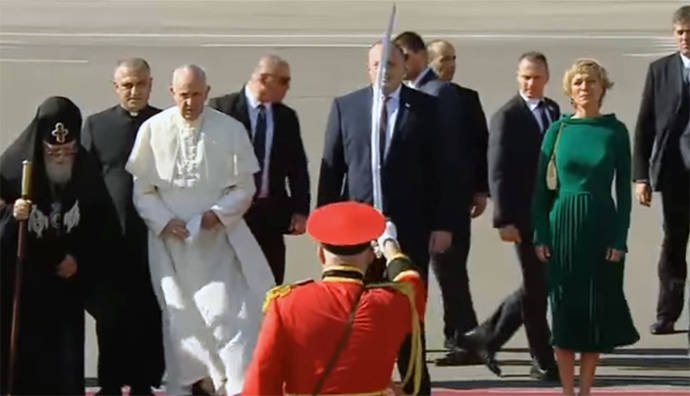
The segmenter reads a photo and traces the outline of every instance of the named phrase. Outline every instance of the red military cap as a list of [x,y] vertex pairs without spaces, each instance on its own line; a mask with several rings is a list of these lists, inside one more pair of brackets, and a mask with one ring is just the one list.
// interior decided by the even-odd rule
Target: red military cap
[[307,221],[307,232],[316,240],[325,245],[327,249],[340,254],[353,254],[369,246],[370,242],[377,239],[385,231],[385,218],[379,211],[368,205],[352,201],[329,204],[321,207],[312,212]]

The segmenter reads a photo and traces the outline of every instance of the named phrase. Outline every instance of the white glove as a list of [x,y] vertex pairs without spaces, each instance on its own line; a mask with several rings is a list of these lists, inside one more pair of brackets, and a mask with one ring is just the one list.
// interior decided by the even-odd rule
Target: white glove
[[386,225],[385,229],[383,233],[377,240],[379,248],[383,251],[385,242],[390,239],[397,243],[397,231],[396,227],[392,221],[386,221]]

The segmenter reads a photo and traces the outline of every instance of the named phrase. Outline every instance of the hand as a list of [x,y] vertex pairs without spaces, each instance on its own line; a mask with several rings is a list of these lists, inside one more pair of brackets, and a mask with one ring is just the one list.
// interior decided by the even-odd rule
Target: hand
[[189,231],[186,228],[186,223],[179,219],[171,219],[165,227],[161,233],[162,236],[167,237],[173,237],[182,240],[186,239],[189,235]]
[[537,256],[537,257],[540,261],[545,263],[551,258],[551,254],[550,250],[547,246],[541,245],[535,247],[535,252]]
[[520,232],[515,226],[511,224],[512,225],[507,225],[503,227],[499,228],[499,235],[502,241],[507,242],[520,243],[522,242]]
[[448,231],[436,230],[438,231],[432,231],[429,242],[429,254],[437,254],[444,253],[450,246],[452,242],[452,233]]
[[20,198],[14,202],[13,213],[14,218],[18,221],[23,221],[28,219],[30,212],[32,204],[31,200],[25,200]]
[[390,221],[386,221],[385,229],[381,236],[377,240],[378,245],[381,250],[384,250],[385,246],[385,242],[388,240],[392,240],[392,241],[397,243],[397,229],[394,223]]
[[478,193],[474,194],[470,211],[471,218],[476,218],[480,216],[484,212],[487,205],[487,201],[488,195],[485,193]]
[[652,193],[650,185],[646,182],[637,182],[635,188],[635,194],[638,201],[641,205],[649,207],[651,205],[652,197]]
[[302,214],[294,213],[291,218],[291,221],[289,230],[290,234],[295,235],[301,235],[305,233],[306,229],[306,225],[307,217]]
[[613,262],[620,262],[623,257],[625,253],[624,251],[616,249],[610,248],[607,251],[606,256],[606,260]]
[[220,220],[216,214],[213,210],[207,210],[209,211],[204,212],[202,216],[201,223],[201,227],[206,230],[211,230],[220,224]]
[[77,263],[74,257],[68,254],[67,254],[57,268],[57,275],[64,279],[68,279],[75,275],[77,271]]

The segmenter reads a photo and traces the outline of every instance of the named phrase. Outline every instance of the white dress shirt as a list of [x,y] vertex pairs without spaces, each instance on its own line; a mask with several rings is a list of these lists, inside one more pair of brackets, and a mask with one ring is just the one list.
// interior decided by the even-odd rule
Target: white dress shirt
[[682,54],[680,54],[681,59],[684,67],[684,74],[683,76],[686,82],[690,82],[690,71],[690,58]]
[[526,103],[528,107],[532,113],[542,131],[545,131],[545,127],[542,122],[539,112],[538,107],[541,102],[544,102],[543,110],[546,116],[550,123],[554,122],[553,121],[544,101],[544,98],[534,99],[527,98],[522,92],[519,92],[521,96]]
[[247,100],[250,119],[252,142],[254,138],[259,110],[258,105],[263,104],[265,108],[266,118],[266,131],[265,150],[263,163],[261,189],[258,193],[258,198],[266,198],[269,194],[269,178],[270,156],[272,145],[274,126],[271,103],[262,103],[257,100],[247,87],[244,88],[245,96]]

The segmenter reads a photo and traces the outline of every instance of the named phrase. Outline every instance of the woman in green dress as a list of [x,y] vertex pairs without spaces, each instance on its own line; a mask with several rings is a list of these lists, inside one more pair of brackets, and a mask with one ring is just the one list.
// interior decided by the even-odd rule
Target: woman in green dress
[[[563,88],[575,109],[574,114],[565,115],[550,127],[543,142],[533,206],[533,222],[535,229],[535,245],[539,259],[548,263],[547,276],[549,299],[552,316],[552,343],[555,348],[564,395],[574,395],[574,374],[575,352],[581,352],[580,389],[579,395],[589,395],[600,353],[609,351],[616,347],[635,343],[640,337],[635,329],[623,291],[623,273],[631,206],[630,144],[627,129],[613,114],[600,114],[601,102],[607,90],[613,85],[602,66],[592,59],[579,59],[567,70],[563,79]],[[615,188],[615,200],[611,193],[613,184]]]

